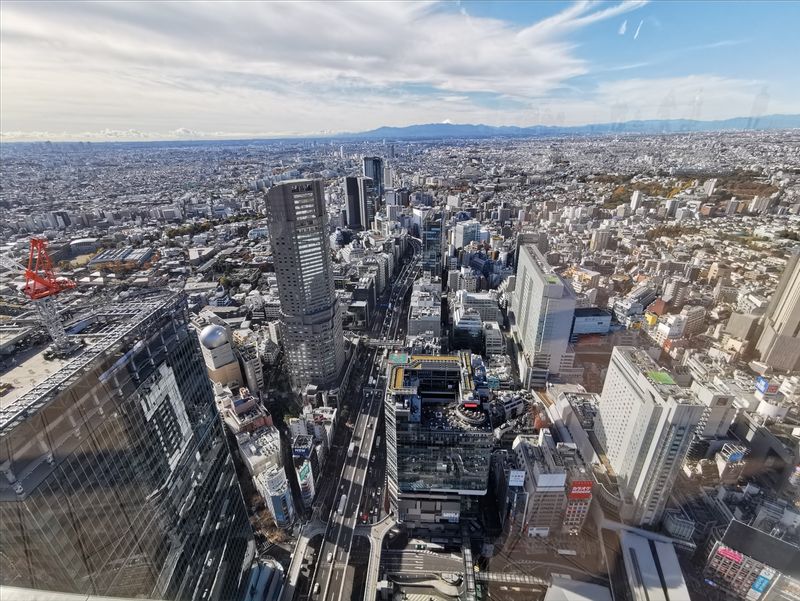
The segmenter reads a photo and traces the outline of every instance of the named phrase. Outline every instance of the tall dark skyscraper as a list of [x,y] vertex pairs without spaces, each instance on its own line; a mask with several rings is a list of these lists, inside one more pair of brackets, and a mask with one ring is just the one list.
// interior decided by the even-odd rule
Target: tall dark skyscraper
[[384,173],[384,160],[380,157],[363,157],[364,164],[363,173],[365,177],[371,178],[374,182],[375,192],[377,196],[382,197],[385,190]]
[[188,313],[183,295],[160,292],[93,309],[80,336],[90,342],[70,360],[45,361],[42,352],[23,361],[14,369],[29,376],[29,385],[15,388],[1,399],[0,422],[0,581],[6,585],[90,595],[199,600],[235,598],[253,559],[253,539],[234,468],[195,335],[188,325]]
[[352,229],[370,229],[375,216],[377,196],[377,191],[374,186],[374,182],[371,178],[365,177],[347,177],[345,180],[345,188],[347,199],[346,209],[347,215],[347,219],[346,226]]
[[280,183],[267,191],[266,205],[281,307],[281,319],[283,326],[283,340],[294,388],[298,391],[309,383],[325,388],[335,385],[345,359],[342,319],[334,289],[328,233],[328,219],[321,180],[295,180]]
[[345,177],[346,213],[346,219],[345,224],[348,228],[356,230],[362,229],[363,225],[361,221],[360,202],[361,192],[358,177]]
[[421,232],[422,246],[422,267],[424,271],[429,271],[432,275],[441,276],[443,263],[442,254],[443,241],[442,214],[441,210],[437,209],[430,209],[425,215],[422,222]]

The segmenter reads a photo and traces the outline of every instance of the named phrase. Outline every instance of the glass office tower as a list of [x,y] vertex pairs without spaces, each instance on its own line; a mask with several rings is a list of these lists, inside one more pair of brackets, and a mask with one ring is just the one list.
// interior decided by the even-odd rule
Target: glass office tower
[[441,277],[442,273],[443,259],[443,229],[442,225],[443,217],[442,211],[438,209],[430,209],[425,215],[423,219],[421,228],[422,250],[422,269],[429,272],[435,276]]
[[363,157],[363,175],[368,178],[373,179],[376,195],[380,197],[384,194],[385,189],[384,174],[384,162],[382,157]]
[[0,559],[0,581],[6,585],[84,594],[165,599],[234,599],[253,556],[252,535],[236,475],[194,332],[189,327],[185,298],[179,294],[160,292],[93,309],[82,325],[81,337],[86,343],[76,356],[55,364],[36,354],[15,367],[31,374],[30,385],[5,395],[0,408]]

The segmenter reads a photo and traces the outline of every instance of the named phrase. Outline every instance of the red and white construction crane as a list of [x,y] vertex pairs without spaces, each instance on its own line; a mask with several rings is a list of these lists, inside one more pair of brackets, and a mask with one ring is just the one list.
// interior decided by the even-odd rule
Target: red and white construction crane
[[47,253],[47,239],[33,237],[30,241],[28,264],[27,269],[10,257],[0,255],[0,261],[5,267],[23,272],[25,276],[25,283],[21,290],[33,303],[44,325],[53,341],[54,351],[60,353],[69,352],[70,344],[63,325],[59,317],[55,297],[64,290],[70,289],[76,286],[75,282],[63,277],[57,277],[54,272],[52,263]]

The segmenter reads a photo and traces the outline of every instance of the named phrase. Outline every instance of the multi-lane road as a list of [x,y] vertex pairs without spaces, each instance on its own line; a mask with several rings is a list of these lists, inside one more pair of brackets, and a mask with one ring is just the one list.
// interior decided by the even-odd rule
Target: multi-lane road
[[[382,427],[382,413],[384,398],[387,351],[374,345],[366,353],[365,360],[370,367],[366,372],[366,385],[361,388],[358,411],[354,418],[349,450],[330,501],[330,514],[321,547],[311,577],[310,596],[313,601],[347,601],[351,595],[352,578],[348,576],[348,564],[356,525],[363,522],[366,513],[368,522],[378,521],[383,516],[385,488],[385,436],[381,436],[381,445],[374,445]],[[412,238],[413,258],[405,265],[393,282],[388,297],[388,305],[382,319],[372,333],[377,343],[395,341],[407,309],[405,301],[411,286],[419,273],[421,244]]]

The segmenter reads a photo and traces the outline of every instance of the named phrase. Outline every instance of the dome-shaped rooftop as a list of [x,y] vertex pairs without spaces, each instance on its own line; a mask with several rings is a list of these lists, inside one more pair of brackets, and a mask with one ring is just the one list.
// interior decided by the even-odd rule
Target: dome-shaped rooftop
[[228,342],[227,332],[224,327],[214,324],[205,327],[201,332],[199,338],[202,345],[209,349],[214,349],[219,347]]

